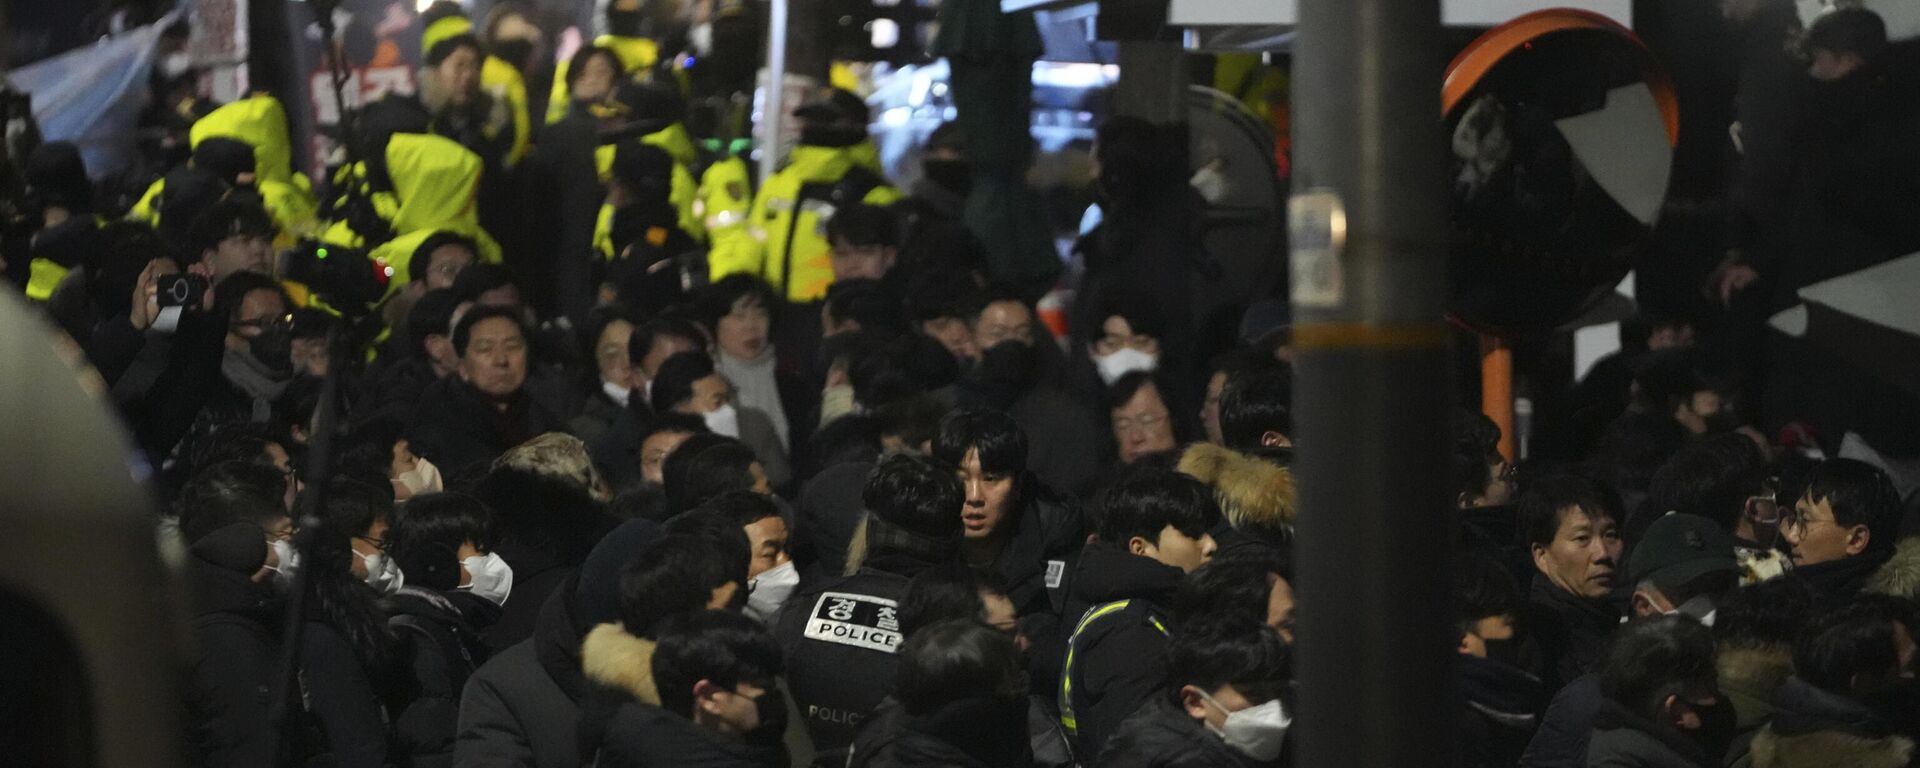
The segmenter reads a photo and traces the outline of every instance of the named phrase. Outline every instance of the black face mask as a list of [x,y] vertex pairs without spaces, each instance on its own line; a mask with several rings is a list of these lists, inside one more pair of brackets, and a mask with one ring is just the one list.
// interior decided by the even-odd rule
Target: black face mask
[[1738,715],[1730,699],[1723,695],[1718,698],[1716,705],[1709,707],[1693,706],[1702,723],[1701,728],[1686,733],[1693,742],[1700,746],[1705,754],[1717,758],[1726,753],[1738,731]]
[[1734,431],[1745,425],[1742,420],[1732,409],[1723,408],[1719,411],[1703,418],[1708,434],[1721,434]]
[[530,68],[534,52],[534,42],[523,38],[512,38],[496,41],[492,44],[492,54],[510,64],[523,72]]
[[272,371],[291,374],[293,367],[291,358],[292,328],[284,325],[273,325],[262,329],[261,333],[248,341],[248,352],[259,362]]
[[969,192],[972,185],[971,173],[972,169],[971,163],[964,160],[930,160],[923,161],[923,171],[928,180],[940,187],[956,194],[965,195]]
[[745,737],[749,742],[761,744],[776,744],[782,741],[787,725],[788,716],[785,695],[775,684],[769,682],[765,687],[765,691],[756,701],[756,705],[759,725]]

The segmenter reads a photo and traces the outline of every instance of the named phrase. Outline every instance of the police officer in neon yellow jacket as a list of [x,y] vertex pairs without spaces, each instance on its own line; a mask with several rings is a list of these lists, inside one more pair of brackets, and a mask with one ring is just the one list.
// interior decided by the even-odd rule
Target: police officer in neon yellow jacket
[[[276,247],[289,247],[300,238],[313,234],[317,226],[317,206],[307,176],[293,172],[287,118],[282,104],[270,95],[256,94],[218,108],[196,122],[190,130],[190,142],[196,153],[195,165],[201,164],[206,157],[201,151],[211,139],[222,139],[243,143],[253,150],[252,183],[278,228]],[[154,183],[130,211],[129,217],[156,226],[161,225],[159,200],[166,185],[163,179]]]
[[[686,100],[670,85],[628,82],[617,85],[612,101],[591,106],[600,121],[602,142],[595,152],[596,169],[600,183],[608,186],[613,180],[612,171],[618,148],[625,143],[639,143],[659,148],[672,159],[670,202],[677,214],[678,227],[697,241],[705,241],[705,227],[696,212],[697,185],[692,170],[700,157],[683,123],[686,112]],[[603,204],[596,221],[595,244],[604,259],[614,256],[609,247],[613,207]]]
[[[593,42],[593,46],[611,49],[621,61],[623,73],[628,79],[645,82],[659,82],[670,85],[684,95],[688,88],[686,75],[675,60],[676,50],[665,44],[654,20],[641,10],[641,0],[613,0],[606,9],[606,21],[609,34],[599,36]],[[557,64],[554,80],[547,107],[546,124],[554,124],[565,118],[571,101],[568,85],[568,75],[572,62],[560,60]]]
[[372,248],[368,256],[389,271],[389,289],[396,289],[408,280],[410,259],[427,239],[444,232],[460,235],[474,242],[481,260],[492,264],[500,261],[500,246],[479,224],[476,203],[482,168],[482,159],[454,141],[437,135],[395,134],[386,147],[387,166],[398,208],[391,222],[393,238]]
[[802,122],[800,143],[791,154],[788,165],[760,188],[746,222],[754,241],[746,244],[730,242],[724,250],[717,245],[708,257],[714,279],[741,272],[757,275],[768,282],[790,303],[810,303],[824,298],[833,278],[830,247],[825,235],[827,224],[838,207],[850,204],[891,205],[902,197],[881,175],[875,151],[867,135],[868,113],[865,103],[854,93],[836,89],[824,98],[794,112]]
[[[486,55],[482,61],[479,80],[481,89],[507,114],[513,134],[503,161],[503,167],[515,167],[530,148],[531,124],[522,63],[507,60],[497,54],[504,52],[516,52],[530,56],[529,48],[537,45],[538,28],[528,23],[519,8],[496,6],[495,12],[489,14],[488,35],[493,36],[508,28],[507,36],[483,41],[476,37]],[[435,46],[451,39],[476,34],[473,24],[458,4],[442,0],[433,4],[421,17],[424,26],[421,49],[422,55],[430,58]],[[524,36],[530,33],[536,37],[531,41]],[[521,20],[516,26],[511,19]]]

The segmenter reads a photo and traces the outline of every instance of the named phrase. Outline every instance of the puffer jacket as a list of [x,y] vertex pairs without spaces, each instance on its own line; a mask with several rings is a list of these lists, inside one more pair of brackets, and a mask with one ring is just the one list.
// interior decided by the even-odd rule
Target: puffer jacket
[[1911,536],[1900,541],[1892,558],[1882,565],[1866,583],[1865,591],[1896,596],[1911,600],[1920,599],[1920,536]]
[[574,768],[579,765],[576,732],[579,703],[585,687],[581,659],[581,637],[568,606],[575,592],[572,582],[553,592],[542,608],[532,637],[493,656],[468,681],[462,695],[455,752],[455,764],[469,768]]
[[1754,736],[1749,757],[1752,768],[1897,768],[1913,764],[1916,743],[1907,738],[1891,734],[1873,711],[1861,703],[1819,689],[1795,677],[1788,680],[1776,697],[1774,720]]
[[1124,722],[1108,746],[1089,764],[1094,768],[1256,768],[1262,764],[1231,748],[1174,704],[1168,695],[1156,695]]

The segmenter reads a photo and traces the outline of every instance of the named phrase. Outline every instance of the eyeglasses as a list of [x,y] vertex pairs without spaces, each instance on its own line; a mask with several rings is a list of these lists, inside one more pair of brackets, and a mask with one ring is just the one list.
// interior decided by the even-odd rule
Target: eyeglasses
[[1125,417],[1113,420],[1113,427],[1116,433],[1129,433],[1139,430],[1145,431],[1154,429],[1167,421],[1167,416],[1155,414],[1147,414],[1137,417],[1129,418]]
[[356,536],[355,539],[366,543],[382,552],[388,551],[390,543],[387,539],[376,539],[371,537],[361,536]]
[[290,313],[282,316],[239,321],[233,323],[235,328],[256,328],[264,332],[268,330],[292,330],[293,318]]
[[1093,342],[1092,349],[1095,354],[1102,355],[1110,355],[1124,348],[1131,348],[1141,352],[1151,354],[1158,351],[1158,340],[1151,336],[1142,334],[1136,334],[1131,336],[1109,335],[1103,336]]

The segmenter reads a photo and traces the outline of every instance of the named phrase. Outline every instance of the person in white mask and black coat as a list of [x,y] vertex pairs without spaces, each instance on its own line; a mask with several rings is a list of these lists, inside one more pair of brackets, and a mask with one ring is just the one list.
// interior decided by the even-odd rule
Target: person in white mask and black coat
[[1191,622],[1177,631],[1168,650],[1168,682],[1165,690],[1150,699],[1122,724],[1105,750],[1090,764],[1096,768],[1245,768],[1282,765],[1291,719],[1292,703],[1286,700],[1290,665],[1286,646],[1274,629],[1241,617],[1223,617],[1218,620]]
[[399,663],[381,596],[397,589],[405,581],[385,554],[387,526],[393,504],[390,486],[336,477],[328,487],[323,526],[313,534],[309,556],[296,562],[307,574],[306,614],[300,650],[300,694],[308,721],[324,735],[323,757],[344,768],[379,768],[389,764],[388,714],[384,704]]
[[687,352],[674,355],[661,364],[652,381],[652,404],[656,411],[668,411],[700,416],[710,431],[716,434],[737,439],[752,447],[773,487],[777,489],[784,487],[793,479],[789,455],[772,419],[762,410],[737,404],[733,383],[718,371],[711,357],[699,352]]
[[415,766],[453,765],[460,694],[469,676],[491,656],[491,649],[478,631],[497,619],[513,585],[513,570],[498,554],[490,552],[494,532],[490,511],[475,498],[459,493],[438,493],[413,498],[398,510],[387,536],[392,557],[410,580],[386,602],[392,614],[389,625],[410,664],[411,675],[396,681],[394,716],[395,747]]

